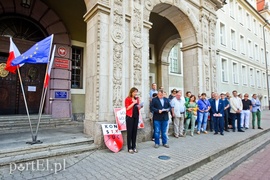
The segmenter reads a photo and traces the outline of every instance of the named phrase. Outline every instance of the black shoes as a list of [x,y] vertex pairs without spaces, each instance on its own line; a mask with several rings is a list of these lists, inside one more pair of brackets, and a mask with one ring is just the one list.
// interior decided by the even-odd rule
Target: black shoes
[[240,130],[237,131],[239,132],[246,132],[240,129]]
[[214,135],[217,135],[219,133],[215,132]]
[[263,130],[263,128],[261,127],[259,127],[257,128]]
[[225,130],[227,132],[231,132],[229,130]]
[[222,132],[220,135],[224,136],[224,134]]

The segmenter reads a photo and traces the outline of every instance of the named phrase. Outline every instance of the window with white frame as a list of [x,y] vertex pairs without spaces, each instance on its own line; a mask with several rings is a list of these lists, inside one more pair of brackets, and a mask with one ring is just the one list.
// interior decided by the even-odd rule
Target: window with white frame
[[269,61],[270,57],[269,56],[269,52],[267,50],[266,55],[267,59],[266,59],[268,67],[269,65],[270,67]]
[[171,50],[169,55],[170,65],[170,72],[173,73],[178,74],[182,74],[181,64],[182,58],[182,54],[180,49],[181,47],[181,43],[178,43],[178,44],[174,46]]
[[257,35],[257,23],[256,19],[253,19],[253,24],[254,34]]
[[243,10],[241,6],[239,4],[238,9],[238,20],[241,25],[243,25]]
[[247,85],[247,69],[245,65],[242,65],[242,73],[241,71],[242,75],[242,81],[243,85]]
[[234,62],[232,64],[232,74],[233,82],[234,84],[238,84],[239,83],[238,76],[238,64]]
[[254,72],[253,68],[250,68],[249,76],[250,82],[250,84],[253,88],[255,84],[254,74]]
[[260,55],[260,59],[263,65],[265,62],[264,53],[264,49],[262,48],[261,47]]
[[253,57],[253,52],[251,40],[248,40],[248,55],[251,60]]
[[257,44],[255,44],[254,55],[254,59],[257,61],[259,61],[259,49]]
[[251,22],[249,13],[246,13],[246,21],[247,27],[250,31],[251,29]]
[[258,35],[261,39],[262,38],[262,34],[261,29],[262,31],[262,26],[263,25],[259,24],[258,28],[257,32],[258,30]]
[[235,31],[231,29],[231,46],[232,50],[236,50],[236,35]]
[[260,88],[261,88],[261,73],[258,69],[256,72],[256,79],[257,87]]
[[266,88],[266,73],[262,73],[262,86],[265,90]]
[[226,38],[225,29],[225,25],[222,23],[220,23],[220,44],[225,45],[226,45]]
[[245,39],[243,35],[240,35],[240,50],[242,54],[245,54],[245,46],[246,42],[245,44]]
[[235,11],[234,6],[235,8],[234,0],[230,0],[229,5],[230,3],[230,15],[233,19],[235,16]]
[[221,73],[222,81],[223,82],[228,82],[228,63],[227,59],[222,58],[221,61],[221,71],[222,75]]

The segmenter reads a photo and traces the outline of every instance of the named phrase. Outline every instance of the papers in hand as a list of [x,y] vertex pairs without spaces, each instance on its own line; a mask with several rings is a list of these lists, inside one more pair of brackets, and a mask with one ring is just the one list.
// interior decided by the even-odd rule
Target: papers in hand
[[162,112],[168,112],[170,110],[168,109],[162,109]]
[[216,113],[212,115],[215,117],[222,117],[222,114],[218,113],[219,114]]

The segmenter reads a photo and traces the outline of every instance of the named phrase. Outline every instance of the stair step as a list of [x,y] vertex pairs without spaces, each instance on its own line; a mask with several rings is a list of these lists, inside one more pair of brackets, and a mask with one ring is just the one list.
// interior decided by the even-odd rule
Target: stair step
[[39,159],[43,159],[51,157],[64,155],[73,154],[77,154],[82,153],[87,151],[91,151],[96,149],[96,146],[93,144],[83,144],[81,145],[75,146],[69,147],[71,146],[65,146],[60,148],[54,149],[47,149],[43,151],[36,152],[25,154],[18,155],[10,157],[5,157],[0,159],[0,166],[10,165],[10,164],[14,163],[18,163],[27,162]]
[[249,157],[263,148],[270,143],[269,137],[270,133],[269,130],[262,133],[252,138],[236,144],[233,147],[218,153],[208,158],[209,162],[203,163],[198,162],[197,165],[190,166],[193,168],[188,168],[188,172],[181,176],[178,171],[178,177],[177,173],[170,177],[165,178],[168,179],[176,179],[180,180],[195,179],[220,179],[231,170],[237,166]]

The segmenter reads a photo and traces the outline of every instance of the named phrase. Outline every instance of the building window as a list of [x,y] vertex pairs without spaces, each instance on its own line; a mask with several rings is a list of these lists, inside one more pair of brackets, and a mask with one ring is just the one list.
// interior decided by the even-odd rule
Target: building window
[[254,77],[254,73],[253,68],[250,68],[250,74],[249,72],[250,80],[250,84],[253,88],[255,83],[254,80],[255,82]]
[[182,55],[182,51],[181,53],[180,49],[182,45],[180,42],[179,44],[175,45],[171,50],[169,55],[170,65],[170,71],[171,73],[182,74],[181,67]]
[[248,54],[250,59],[254,58],[253,57],[253,53],[252,44],[250,40],[248,40]]
[[247,27],[251,32],[251,25],[250,16],[247,12],[246,15],[246,21]]
[[263,25],[259,24],[258,35],[261,39],[262,37],[262,33],[261,32],[262,26]]
[[267,60],[266,58],[267,64],[269,66],[270,66],[269,61],[270,57],[269,56],[269,52],[267,50],[266,55]]
[[81,47],[72,46],[72,65],[71,82],[71,87],[75,89],[82,89],[83,87],[83,54],[83,48]]
[[236,50],[236,35],[235,31],[231,29],[231,46],[232,50]]
[[254,57],[256,61],[259,61],[259,49],[257,44],[255,44],[255,50],[254,48],[255,53],[254,51]]
[[229,2],[230,6],[230,15],[233,19],[235,16],[235,11],[234,6],[235,8],[234,0],[230,0],[230,4]]
[[242,65],[242,79],[243,85],[247,85],[247,70],[246,66]]
[[245,43],[246,45],[245,40],[243,35],[242,35],[240,35],[240,50],[243,55],[245,54]]
[[253,21],[253,26],[255,35],[258,35],[257,28],[257,22],[254,18]]
[[238,64],[234,62],[233,61],[232,74],[233,82],[234,84],[238,84],[239,83],[238,78]]
[[262,82],[262,86],[265,90],[266,88],[266,74],[264,73],[262,75],[263,77]]
[[264,51],[263,47],[262,49],[261,47],[260,57],[262,64],[265,64]]
[[243,10],[241,6],[238,6],[238,19],[240,24],[243,25]]
[[227,67],[228,63],[227,59],[223,59],[222,57],[221,62],[221,71],[222,75],[221,73],[222,78],[222,82],[228,82],[228,72],[227,74],[228,70],[228,65]]
[[222,45],[226,45],[226,40],[225,29],[225,25],[222,23],[220,23],[220,42]]
[[259,88],[261,88],[261,73],[258,69],[256,73],[256,80],[258,89]]

